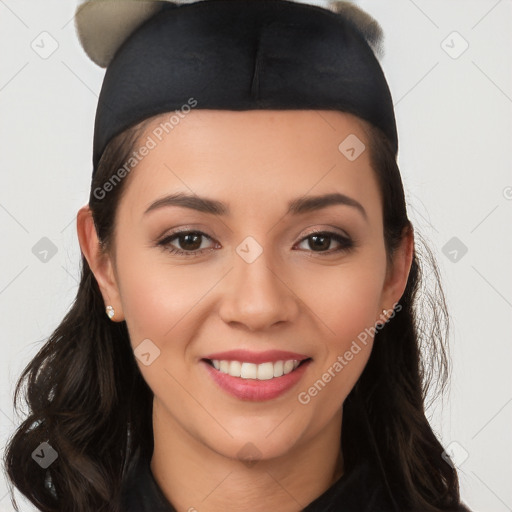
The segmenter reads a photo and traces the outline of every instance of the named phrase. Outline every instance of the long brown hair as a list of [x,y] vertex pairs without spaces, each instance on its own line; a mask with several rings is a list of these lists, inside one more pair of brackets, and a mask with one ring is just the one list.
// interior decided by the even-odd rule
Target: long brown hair
[[[29,411],[27,417],[9,440],[4,457],[8,477],[21,493],[42,511],[91,512],[119,512],[122,486],[129,463],[137,457],[151,458],[153,450],[152,411],[153,394],[141,375],[132,351],[125,322],[112,323],[105,314],[104,301],[86,259],[82,256],[80,281],[76,298],[69,311],[45,344],[23,371],[16,385],[14,403],[17,408],[22,390]],[[438,393],[443,392],[448,376],[447,338],[448,316],[434,256],[426,245],[420,258],[417,232],[413,260],[405,291],[400,301],[401,311],[377,333],[370,358],[361,376],[344,403],[342,445],[345,473],[363,458],[371,459],[381,471],[386,483],[400,510],[437,511],[456,509],[459,500],[458,476],[454,468],[442,458],[443,448],[425,416],[424,402],[431,382],[439,384]],[[400,174],[391,145],[380,130],[363,122],[368,137],[372,165],[381,191],[387,257],[391,260],[406,231],[413,228],[407,216],[405,197]],[[93,191],[107,182],[129,157],[149,119],[120,134],[110,142],[103,155],[92,181],[89,202],[98,236],[105,250],[109,250],[113,238],[115,214],[128,178],[113,187],[106,198],[98,199]],[[30,455],[44,441],[58,453],[58,457],[46,470],[36,464]],[[424,275],[429,266],[437,286],[433,292],[427,288]],[[12,493],[13,505],[18,508]]]

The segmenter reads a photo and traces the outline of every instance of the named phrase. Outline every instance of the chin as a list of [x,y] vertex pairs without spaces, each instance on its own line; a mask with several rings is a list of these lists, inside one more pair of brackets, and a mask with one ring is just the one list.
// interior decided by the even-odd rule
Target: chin
[[243,461],[268,460],[283,457],[301,445],[304,440],[305,428],[297,419],[294,414],[288,411],[277,415],[254,418],[234,418],[234,422],[223,422],[224,428],[234,436],[224,435],[218,435],[213,438],[209,435],[205,442],[214,451],[226,457]]

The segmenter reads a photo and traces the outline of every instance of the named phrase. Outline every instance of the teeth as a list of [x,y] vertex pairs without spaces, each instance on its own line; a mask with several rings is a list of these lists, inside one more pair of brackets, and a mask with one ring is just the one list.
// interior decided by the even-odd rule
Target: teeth
[[220,360],[212,360],[213,367],[221,372],[235,377],[239,377],[243,379],[267,380],[288,374],[299,366],[300,361],[296,360],[288,360],[272,362],[267,362],[260,364],[256,364],[247,362]]
[[283,375],[283,368],[284,364],[283,361],[277,361],[277,362],[273,364],[273,376],[275,377],[279,377]]
[[257,367],[257,379],[260,380],[268,380],[274,378],[273,372],[274,370],[273,366],[274,366],[272,362],[266,362],[268,363],[259,364]]

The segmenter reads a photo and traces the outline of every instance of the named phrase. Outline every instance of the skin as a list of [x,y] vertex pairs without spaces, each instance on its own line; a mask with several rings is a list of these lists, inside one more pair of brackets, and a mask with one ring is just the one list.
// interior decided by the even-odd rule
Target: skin
[[[360,333],[382,319],[382,309],[391,309],[404,293],[412,259],[413,233],[406,234],[391,266],[387,266],[383,234],[382,204],[376,178],[370,164],[368,150],[351,162],[337,148],[350,133],[369,145],[362,123],[353,115],[332,111],[232,111],[192,110],[131,172],[115,218],[115,240],[110,252],[101,254],[88,205],[79,210],[77,223],[80,245],[98,282],[105,301],[116,309],[113,321],[126,321],[133,348],[149,338],[161,352],[148,367],[137,360],[142,375],[154,393],[153,423],[155,448],[150,468],[163,492],[178,510],[219,511],[299,511],[320,495],[343,473],[343,459],[339,456],[343,402],[366,366],[373,344],[372,337],[351,360],[307,405],[298,402],[298,394],[313,385],[351,345]],[[199,360],[210,353],[239,348],[260,351],[277,348],[306,354],[313,359],[297,386],[280,397],[264,402],[244,401],[227,394],[214,383]],[[173,192],[192,193],[227,203],[232,213],[225,217],[174,206],[144,212],[153,201]],[[367,214],[367,221],[356,208],[338,204],[300,215],[285,215],[288,200],[318,194],[341,192],[360,202]],[[156,244],[177,227],[204,232],[200,248],[206,250],[194,257],[175,255]],[[324,248],[317,249],[309,237],[312,228],[348,235],[355,243],[351,250],[332,252],[342,245],[334,239],[326,239]],[[260,257],[248,264],[235,250],[250,235],[264,249]],[[238,453],[249,442],[256,448],[256,463],[246,464]],[[140,139],[142,144],[162,119],[155,119]],[[176,238],[168,246],[187,251],[190,246]]]

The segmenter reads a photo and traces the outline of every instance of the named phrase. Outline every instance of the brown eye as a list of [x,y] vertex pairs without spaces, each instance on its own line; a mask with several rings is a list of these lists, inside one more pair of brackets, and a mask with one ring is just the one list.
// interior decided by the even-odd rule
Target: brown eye
[[[354,245],[351,239],[348,238],[333,232],[321,231],[323,232],[315,232],[310,234],[301,241],[301,243],[308,242],[308,247],[306,248],[314,252],[321,253],[326,252],[330,254],[336,252],[345,251],[351,249]],[[339,248],[329,251],[329,249],[333,240],[339,244]]]
[[[194,256],[206,249],[201,247],[204,238],[211,240],[211,238],[205,234],[199,231],[183,231],[181,232],[175,233],[168,236],[159,242],[158,245],[166,248],[170,253],[188,256]],[[172,242],[176,240],[177,244],[173,245]]]
[[178,235],[177,239],[181,248],[189,251],[194,251],[200,249],[202,239],[200,238],[203,236],[195,232],[193,233],[182,234]]
[[[207,235],[199,231],[183,231],[171,234],[159,242],[158,245],[165,248],[169,253],[188,257],[197,255],[210,248],[201,247],[204,239],[213,240]],[[351,239],[334,232],[324,231],[318,231],[310,234],[306,237],[302,239],[301,243],[307,242],[306,250],[314,253],[327,255],[349,250],[355,246]],[[334,241],[340,247],[333,249],[329,249]]]

